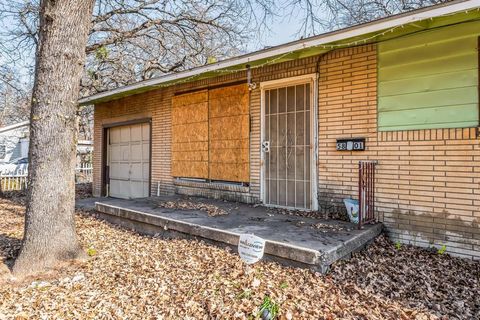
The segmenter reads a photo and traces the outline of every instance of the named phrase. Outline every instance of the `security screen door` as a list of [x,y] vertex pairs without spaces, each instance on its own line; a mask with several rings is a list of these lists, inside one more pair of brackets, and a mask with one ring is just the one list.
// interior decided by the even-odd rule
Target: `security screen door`
[[312,160],[311,135],[311,83],[303,83],[264,90],[264,114],[265,125],[262,149],[264,160],[264,202],[269,205],[302,209],[312,209],[311,188],[311,164]]

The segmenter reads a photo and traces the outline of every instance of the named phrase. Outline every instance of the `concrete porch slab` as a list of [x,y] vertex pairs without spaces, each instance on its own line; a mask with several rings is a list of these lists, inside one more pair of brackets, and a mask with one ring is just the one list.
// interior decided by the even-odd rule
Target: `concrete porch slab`
[[167,201],[175,201],[185,199],[180,196],[165,196],[141,199],[127,200],[107,198],[85,199],[78,201],[77,207],[91,208],[94,204],[95,208],[105,219],[132,229],[141,233],[170,237],[196,238],[222,246],[229,246],[235,249],[238,244],[239,235],[245,233],[252,233],[266,240],[265,253],[266,257],[283,263],[311,268],[321,272],[326,272],[331,264],[339,259],[348,258],[351,253],[362,248],[369,242],[379,235],[382,229],[382,224],[366,225],[361,231],[352,223],[335,220],[325,220],[273,213],[265,207],[201,198],[189,198],[188,201],[213,205],[228,212],[229,214],[211,217],[203,210],[184,210],[163,208],[158,204]]

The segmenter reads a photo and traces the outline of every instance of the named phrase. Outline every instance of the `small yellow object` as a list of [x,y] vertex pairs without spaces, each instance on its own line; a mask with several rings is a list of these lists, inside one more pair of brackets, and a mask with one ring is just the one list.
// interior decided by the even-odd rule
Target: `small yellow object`
[[217,62],[217,58],[213,56],[209,56],[207,59],[207,64],[212,64]]
[[87,249],[87,253],[89,256],[93,256],[97,254],[97,250],[92,247],[91,247]]

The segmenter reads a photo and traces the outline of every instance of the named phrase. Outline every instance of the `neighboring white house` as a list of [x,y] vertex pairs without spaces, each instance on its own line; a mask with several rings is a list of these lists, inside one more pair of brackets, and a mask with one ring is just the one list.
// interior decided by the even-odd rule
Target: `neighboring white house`
[[[25,121],[0,128],[0,173],[13,172],[26,169],[28,164],[29,134],[29,121]],[[91,156],[93,149],[93,142],[90,140],[79,140],[77,147],[77,167],[91,162]]]
[[0,167],[6,164],[12,164],[23,158],[28,158],[29,132],[29,121],[24,121],[16,124],[11,125],[0,128]]

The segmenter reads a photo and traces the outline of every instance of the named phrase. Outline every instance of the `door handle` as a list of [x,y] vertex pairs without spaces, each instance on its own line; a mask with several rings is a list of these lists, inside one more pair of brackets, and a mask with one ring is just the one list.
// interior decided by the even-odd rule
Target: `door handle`
[[263,152],[268,153],[270,150],[270,142],[268,141],[264,141],[263,140],[262,145],[261,147]]

